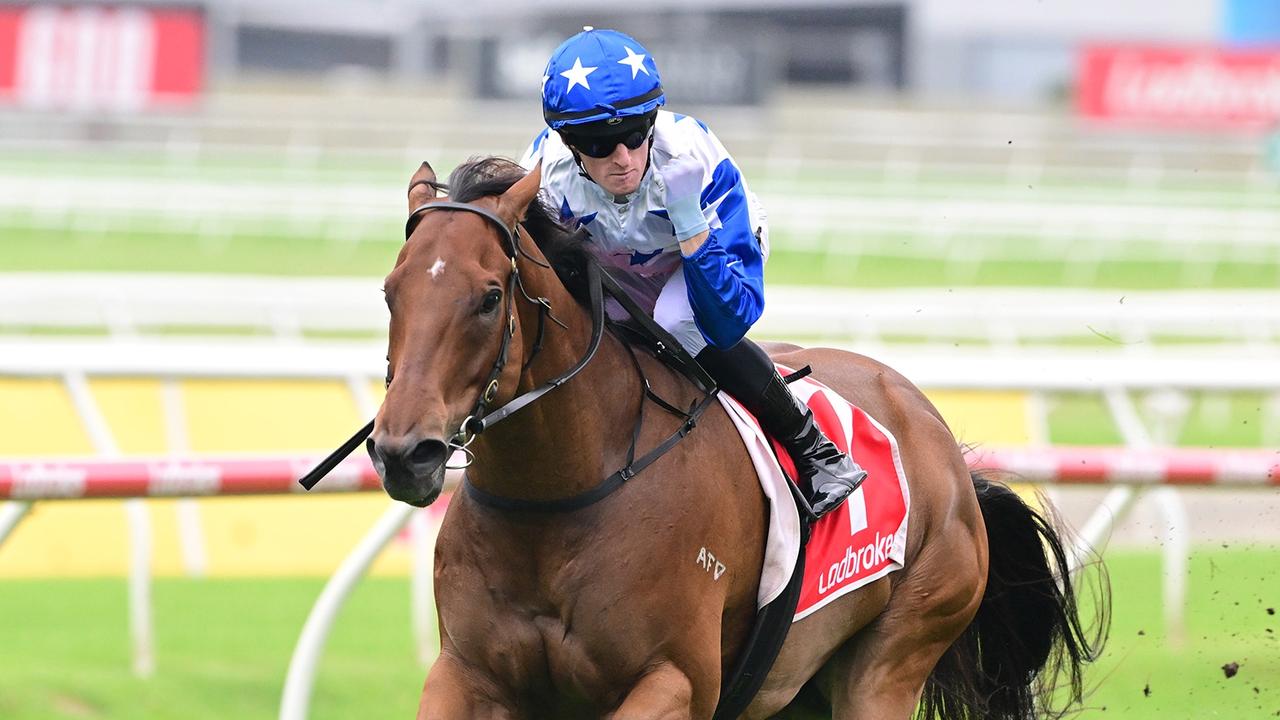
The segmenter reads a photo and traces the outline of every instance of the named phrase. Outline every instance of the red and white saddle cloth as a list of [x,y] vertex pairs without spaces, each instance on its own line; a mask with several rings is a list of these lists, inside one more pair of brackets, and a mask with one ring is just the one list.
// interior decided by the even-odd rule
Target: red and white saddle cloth
[[[838,598],[902,567],[905,554],[910,497],[896,439],[879,422],[820,383],[807,377],[789,384],[793,393],[808,404],[825,433],[843,452],[850,452],[869,475],[843,505],[816,522],[806,552],[805,575],[794,619],[800,620]],[[736,425],[755,466],[771,508],[764,564],[758,596],[758,608],[775,599],[785,588],[795,568],[799,542],[799,519],[779,459],[794,478],[794,466],[784,450],[778,447],[776,455],[755,419],[735,400],[722,393],[718,396]],[[777,366],[784,377],[792,370]]]

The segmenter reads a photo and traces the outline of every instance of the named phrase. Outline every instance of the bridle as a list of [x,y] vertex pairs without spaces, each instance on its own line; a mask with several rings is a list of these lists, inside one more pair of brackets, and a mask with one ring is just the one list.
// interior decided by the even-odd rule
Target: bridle
[[510,227],[496,214],[482,207],[467,203],[443,200],[424,203],[411,212],[406,222],[405,235],[407,241],[426,212],[434,210],[448,210],[468,212],[481,216],[497,228],[505,243],[505,249],[511,264],[505,296],[506,320],[498,353],[476,403],[449,442],[450,447],[464,452],[469,457],[466,465],[470,465],[470,452],[467,448],[476,436],[577,375],[591,360],[598,350],[603,334],[604,318],[603,301],[598,282],[591,284],[592,336],[586,352],[570,369],[540,386],[517,397],[492,412],[485,412],[498,394],[500,379],[508,361],[511,343],[515,333],[517,318],[514,296],[517,288],[523,298],[538,307],[538,325],[532,350],[522,366],[526,369],[541,349],[547,318],[567,329],[566,325],[552,315],[550,302],[544,297],[533,297],[525,290],[517,262],[521,256],[545,268],[550,268],[523,250],[520,241],[520,224]]
[[[535,512],[568,512],[599,502],[673,447],[695,427],[698,419],[719,392],[715,382],[666,330],[657,325],[590,256],[585,264],[593,332],[586,352],[570,369],[534,389],[517,396],[495,410],[487,411],[498,393],[500,378],[506,366],[517,320],[514,296],[517,288],[525,299],[539,307],[538,324],[533,348],[523,364],[526,369],[541,348],[547,317],[564,328],[568,327],[552,315],[548,299],[530,296],[523,286],[518,261],[521,256],[543,268],[551,267],[525,252],[520,243],[521,225],[509,226],[496,213],[474,204],[445,200],[431,200],[413,209],[405,224],[406,243],[426,213],[435,210],[461,211],[479,215],[498,229],[511,264],[505,301],[507,319],[497,356],[474,407],[447,444],[467,456],[466,468],[473,458],[468,447],[477,436],[576,376],[597,354],[603,335],[605,322],[604,295],[607,291],[628,313],[656,355],[691,381],[704,394],[685,411],[674,406],[653,393],[632,351],[633,362],[641,378],[644,395],[665,410],[683,418],[681,426],[657,446],[637,459],[634,453],[643,422],[643,408],[634,428],[626,465],[589,490],[567,498],[545,501],[515,499],[489,494],[464,479],[464,487],[469,496],[481,504],[504,510]],[[372,420],[298,481],[307,491],[317,483],[371,435],[375,424]],[[445,186],[433,181],[417,181],[437,189]]]
[[[446,210],[467,212],[481,216],[498,230],[511,265],[505,292],[506,319],[498,353],[480,394],[471,411],[447,444],[452,450],[462,450],[468,459],[461,467],[469,466],[472,456],[468,447],[477,435],[571,379],[587,365],[597,352],[603,335],[604,318],[603,299],[599,279],[589,282],[592,319],[592,336],[586,352],[572,368],[535,389],[521,395],[492,412],[485,412],[498,394],[500,378],[507,365],[517,320],[513,297],[517,288],[525,299],[539,306],[538,326],[533,348],[524,364],[526,368],[541,348],[547,318],[564,327],[568,327],[552,315],[549,301],[543,297],[532,297],[525,290],[519,271],[518,260],[521,255],[537,264],[542,264],[523,250],[520,244],[520,225],[509,226],[495,213],[478,205],[446,200],[434,200],[421,204],[411,212],[406,220],[405,237],[406,243],[425,214],[433,210]],[[326,475],[372,434],[375,422],[371,420],[298,482],[309,491]],[[594,263],[588,263],[588,276],[597,275],[600,269]],[[441,183],[418,181],[436,188],[445,188]]]

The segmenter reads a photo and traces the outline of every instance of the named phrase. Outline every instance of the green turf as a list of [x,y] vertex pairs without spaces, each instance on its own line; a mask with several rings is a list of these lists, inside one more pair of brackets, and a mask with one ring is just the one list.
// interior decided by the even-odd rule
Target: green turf
[[1103,400],[1097,394],[1056,394],[1048,413],[1049,443],[1057,445],[1122,445],[1123,440]]
[[[1190,565],[1186,639],[1181,645],[1171,642],[1164,629],[1159,591],[1161,580],[1159,565],[1152,554],[1112,553],[1107,560],[1113,591],[1113,626],[1103,659],[1091,671],[1088,680],[1095,688],[1081,717],[1134,720],[1227,718],[1245,720],[1280,717],[1280,616],[1271,613],[1280,611],[1280,550],[1265,551],[1215,548],[1195,551]],[[1238,674],[1228,679],[1222,666],[1238,663]]]
[[1221,208],[1280,209],[1280,201],[1275,192],[1280,177],[1270,185],[1248,184],[1217,179],[1204,181],[1177,179],[1146,187],[1136,187],[1124,178],[1101,173],[1091,176],[1072,177],[1067,175],[1049,176],[1029,185],[1013,181],[998,173],[988,173],[972,166],[953,172],[925,172],[910,178],[886,178],[880,170],[844,170],[837,172],[809,172],[791,177],[766,176],[748,166],[743,171],[756,192],[781,192],[829,198],[836,202],[840,197],[910,197],[924,199],[1002,199],[1043,203],[1092,203],[1193,204]]
[[[1269,419],[1266,405],[1269,401],[1266,393],[1248,392],[1206,392],[1192,395],[1185,419],[1162,431],[1160,421],[1147,406],[1148,393],[1136,393],[1133,399],[1146,426],[1152,429],[1156,441],[1195,447],[1273,447],[1278,443],[1276,418]],[[1102,398],[1094,393],[1063,393],[1052,395],[1048,414],[1049,442],[1058,445],[1124,445],[1124,440]],[[1167,437],[1158,436],[1162,432],[1167,433]]]
[[[124,580],[0,581],[0,716],[8,720],[275,718],[289,657],[304,617],[321,586],[320,580],[158,580],[154,588],[157,672],[150,680],[138,680],[130,674]],[[1158,554],[1131,550],[1107,554],[1115,619],[1104,656],[1085,676],[1092,691],[1082,717],[1144,720],[1225,718],[1259,720],[1280,715],[1280,617],[1266,612],[1280,607],[1280,548],[1216,547],[1197,548],[1190,566],[1186,641],[1178,647],[1163,632]],[[414,661],[408,626],[407,579],[371,579],[362,584],[343,610],[322,661],[312,708],[316,719],[412,717],[424,674]],[[1239,674],[1228,680],[1220,667],[1238,662]]]
[[[1205,246],[1195,252],[1161,237],[1124,237],[1105,242],[1048,241],[1002,231],[974,234],[975,228],[957,226],[958,237],[936,238],[927,233],[843,231],[823,237],[799,235],[774,226],[768,282],[862,287],[973,286],[1080,287],[1124,289],[1273,288],[1280,280],[1280,253],[1263,243],[1250,247]],[[127,271],[253,273],[296,275],[383,275],[389,270],[401,241],[399,216],[372,222],[285,211],[269,217],[189,217],[142,211],[125,215],[73,213],[65,217],[15,210],[0,214],[0,269],[14,271]],[[1280,193],[1262,183],[1187,176],[1147,187],[1132,187],[1125,173],[1075,175],[1050,169],[1029,188],[1010,180],[1003,167],[926,167],[910,177],[885,177],[881,167],[832,171],[815,168],[793,174],[746,170],[758,192],[781,195],[810,195],[838,203],[843,196],[963,200],[969,198],[1038,202],[1138,203],[1149,206],[1280,209]],[[196,153],[189,155],[104,148],[64,154],[17,150],[0,159],[0,172],[19,177],[165,178],[175,182],[336,183],[400,186],[416,163],[390,155],[327,154],[300,158],[286,151]],[[437,169],[446,173],[461,157],[438,158]],[[955,253],[955,247],[973,248],[973,252]]]
[[[390,271],[401,243],[397,222],[374,227],[294,226],[262,220],[239,220],[206,235],[179,222],[124,222],[96,228],[60,229],[7,226],[0,220],[0,267],[7,271],[120,271],[298,275],[309,276],[380,276]],[[1275,261],[1238,261],[1225,259],[1214,265],[1167,259],[1104,258],[1095,265],[1050,258],[971,262],[929,257],[901,257],[885,254],[872,243],[858,253],[799,249],[784,233],[776,236],[766,272],[770,284],[821,285],[873,288],[959,286],[1083,287],[1134,290],[1193,288],[1273,288],[1280,277],[1280,257]],[[829,246],[838,249],[843,241],[835,240]]]
[[355,242],[281,233],[238,234],[215,239],[206,239],[182,233],[145,233],[124,229],[99,233],[86,233],[69,237],[45,230],[0,229],[0,266],[7,271],[67,272],[76,271],[184,272],[305,276],[380,276],[390,271],[399,249],[397,242]]
[[[918,173],[897,176],[880,164],[834,169],[804,167],[791,174],[755,158],[743,157],[740,162],[753,190],[763,193],[797,193],[835,199],[842,197],[999,198],[1051,203],[1060,202],[1171,204],[1192,203],[1220,207],[1280,208],[1280,197],[1274,191],[1279,179],[1270,185],[1243,177],[1227,179],[1220,176],[1169,175],[1150,185],[1135,184],[1126,172],[1101,167],[1090,171],[1046,165],[1040,177],[1029,183],[1012,176],[1001,165],[920,166]],[[265,145],[254,150],[183,153],[176,148],[169,152],[77,148],[72,152],[10,149],[0,161],[0,172],[30,176],[129,177],[270,182],[285,183],[326,179],[403,183],[416,168],[418,159],[396,153],[325,152],[311,156]],[[428,159],[442,176],[472,153],[451,152]],[[498,154],[513,154],[522,149],[517,142],[515,147],[491,149]]]
[[[292,648],[310,606],[322,586],[321,580],[157,580],[154,587],[157,675],[142,681],[131,675],[124,580],[0,581],[0,706],[0,716],[9,720],[67,718],[173,719],[274,718]],[[408,628],[407,580],[374,579],[365,581],[351,598],[330,640],[314,698],[312,718],[412,717],[423,673],[415,664]]]

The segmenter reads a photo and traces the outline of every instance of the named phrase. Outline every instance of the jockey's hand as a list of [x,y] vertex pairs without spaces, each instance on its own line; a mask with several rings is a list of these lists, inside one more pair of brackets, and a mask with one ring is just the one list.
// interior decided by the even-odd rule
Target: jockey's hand
[[664,203],[678,240],[683,241],[707,231],[709,226],[701,208],[700,199],[703,186],[704,169],[701,162],[689,155],[676,155],[660,171],[658,175],[659,184],[664,194]]

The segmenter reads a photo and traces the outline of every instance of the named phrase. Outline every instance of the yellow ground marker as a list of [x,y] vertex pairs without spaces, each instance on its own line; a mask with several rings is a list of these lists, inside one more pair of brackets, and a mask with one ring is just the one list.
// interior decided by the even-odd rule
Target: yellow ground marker
[[[356,494],[313,497],[208,498],[197,501],[208,554],[208,576],[216,577],[273,576],[329,576],[391,502],[384,494]],[[122,501],[110,500],[38,502],[0,549],[0,577],[28,578],[122,576],[128,573],[129,553],[126,513]],[[159,576],[183,575],[178,544],[176,500],[146,500],[153,528],[153,573]],[[371,569],[374,574],[407,576],[411,555],[403,535],[390,545]]]
[[[199,500],[199,517],[211,576],[329,575],[390,502],[380,494],[305,497],[213,498]],[[337,444],[365,421],[344,382],[319,380],[198,380],[182,380],[178,386],[190,450],[197,453],[321,452]],[[128,572],[128,536],[124,509],[119,501],[36,502],[31,514],[0,549],[0,577],[119,576]],[[0,457],[92,455],[92,446],[59,379],[0,379]],[[155,379],[97,378],[89,386],[122,454],[156,455],[168,452],[162,382]],[[961,441],[998,445],[1028,442],[1030,410],[1026,394],[976,391],[936,391],[929,394]],[[182,574],[175,500],[148,500],[154,539],[154,572],[158,575]],[[373,568],[376,574],[406,575],[411,557],[403,536],[386,551]],[[367,386],[375,403],[385,395],[381,382],[373,381]]]
[[[205,534],[211,575],[309,575],[330,573],[390,502],[383,494],[305,497],[221,498],[201,501],[201,520]],[[350,392],[344,382],[321,380],[189,380],[182,383],[192,451],[199,452],[239,452],[326,451],[348,437],[366,418],[360,417]],[[390,551],[374,566],[374,572],[408,572],[408,553]]]
[[93,455],[93,447],[74,407],[72,400],[60,378],[22,378],[0,377],[0,456],[21,458],[26,457],[85,455]]
[[[202,499],[197,502],[210,576],[329,575],[391,501],[381,494],[304,497]],[[200,452],[278,452],[284,450],[323,450],[347,436],[361,421],[344,383],[333,381],[191,380],[178,384],[192,451]],[[0,577],[121,576],[128,570],[128,534],[124,508],[120,501],[90,500],[35,503],[29,515],[0,549]],[[66,390],[58,379],[0,379],[0,457],[88,455],[94,452]],[[90,382],[91,391],[122,455],[156,455],[168,452],[161,381],[154,379],[97,378]],[[153,533],[153,571],[158,575],[182,574],[175,500],[148,500]],[[374,566],[373,573],[406,575],[410,558],[403,540],[393,543]],[[375,398],[381,398],[381,386],[374,386]]]
[[160,455],[169,451],[165,430],[161,380],[146,378],[95,378],[90,381],[91,393],[108,426],[117,447],[123,455]]
[[958,440],[963,443],[998,445],[1022,445],[1031,442],[1031,417],[1029,400],[1026,393],[1017,391],[940,390],[926,393],[941,413]]
[[[201,514],[209,555],[209,574],[215,576],[310,576],[331,574],[392,501],[381,492],[355,495],[332,495],[303,498],[265,497],[252,499],[212,498],[201,501]],[[408,574],[410,554],[403,534],[383,553],[371,571],[377,574]]]
[[182,387],[188,422],[191,450],[198,453],[315,451],[329,449],[347,438],[366,418],[360,418],[354,400],[344,382],[323,380],[209,380],[184,380]]
[[[976,445],[979,449],[984,445],[1026,445],[1033,441],[1031,430],[1033,420],[1029,397],[1026,392],[1016,391],[948,390],[927,392],[928,396],[938,409],[960,442]],[[1013,483],[1009,486],[1036,509],[1043,509],[1034,485],[1027,483]]]

